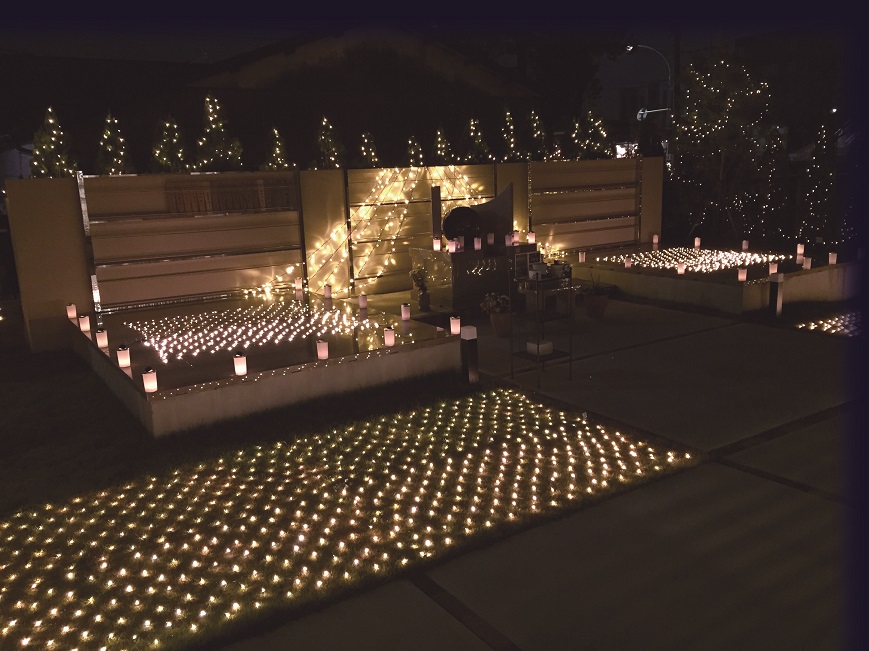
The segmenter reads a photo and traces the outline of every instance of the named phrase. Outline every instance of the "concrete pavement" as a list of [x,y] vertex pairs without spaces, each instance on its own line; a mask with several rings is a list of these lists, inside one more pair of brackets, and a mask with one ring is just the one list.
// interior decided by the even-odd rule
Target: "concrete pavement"
[[[575,321],[572,375],[565,362],[549,364],[540,376],[527,360],[515,360],[511,379],[508,340],[495,338],[488,323],[477,319],[481,370],[485,381],[505,381],[642,434],[701,452],[702,461],[695,467],[649,482],[560,518],[339,602],[227,646],[226,651],[292,648],[328,649],[849,649],[846,627],[848,607],[857,605],[847,589],[855,571],[845,545],[847,528],[860,514],[845,479],[846,459],[861,406],[854,374],[857,342],[853,339],[614,299],[602,321],[590,320],[579,310]],[[549,330],[557,345],[566,333]]]

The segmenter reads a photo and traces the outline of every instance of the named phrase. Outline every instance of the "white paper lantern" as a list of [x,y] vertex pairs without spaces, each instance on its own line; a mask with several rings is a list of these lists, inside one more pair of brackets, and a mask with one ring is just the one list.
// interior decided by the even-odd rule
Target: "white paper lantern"
[[802,268],[806,270],[811,269],[812,259],[811,257],[807,256],[803,259]]
[[328,341],[322,340],[317,340],[317,351],[318,359],[323,360],[328,359],[329,354],[328,351]]
[[658,234],[653,234],[652,239],[652,243],[654,244],[658,244],[659,242],[659,238]]
[[233,358],[234,364],[234,371],[237,376],[242,376],[247,374],[247,368],[246,357],[243,352],[240,351],[235,353]]
[[631,258],[630,256],[626,256],[624,262],[624,267],[627,268],[631,268],[632,262]]
[[395,344],[395,333],[394,329],[390,327],[386,327],[384,330],[384,342],[385,346],[389,347],[393,347]]
[[433,250],[436,251],[440,251],[442,242],[441,243],[441,238],[433,238]]
[[73,302],[66,305],[66,313],[68,318],[75,320],[77,317],[77,313],[76,306]]
[[828,264],[833,265],[837,264],[837,253],[835,252],[830,252],[829,255]]
[[109,346],[107,332],[101,328],[96,330],[96,342],[99,348],[103,349]]
[[368,303],[366,294],[360,294],[358,298],[358,302],[360,310],[361,309],[367,309]]
[[770,262],[769,265],[769,273],[770,275],[775,274],[778,272],[778,263],[776,262]]
[[451,239],[449,240],[448,241],[448,252],[451,253],[455,253],[457,250],[457,244],[455,240]]
[[409,303],[403,303],[401,306],[401,316],[402,320],[406,321],[410,320],[411,314],[411,309]]
[[79,315],[79,327],[82,332],[90,332],[90,320],[88,315]]
[[487,234],[487,244],[490,245],[494,245],[495,239],[495,234],[491,232]]
[[529,231],[527,235],[527,243],[532,244],[536,243],[536,236],[534,232],[533,231]]
[[117,355],[118,363],[120,367],[125,368],[130,367],[131,363],[130,358],[130,352],[128,346],[124,345],[120,345],[117,350]]
[[804,244],[802,243],[798,243],[796,247],[796,253],[799,257],[800,256],[804,255]]
[[743,282],[745,282],[747,278],[747,268],[739,268],[738,271],[738,281]]
[[742,251],[748,251],[749,247],[749,241],[747,240],[743,240],[742,243]]
[[460,317],[450,317],[450,331],[452,335],[456,335],[460,333],[461,327],[461,321]]
[[700,248],[701,244],[701,238],[699,237],[695,237],[694,242],[694,248]]
[[295,281],[295,289],[298,290],[302,290],[303,288],[303,281],[301,277],[296,277],[294,283]]
[[474,250],[481,250],[482,246],[482,241],[480,237],[475,237],[474,240]]
[[683,275],[685,272],[686,267],[684,262],[680,262],[678,263],[677,264],[677,274]]
[[156,371],[149,367],[144,370],[142,375],[144,388],[146,392],[156,392],[158,388]]

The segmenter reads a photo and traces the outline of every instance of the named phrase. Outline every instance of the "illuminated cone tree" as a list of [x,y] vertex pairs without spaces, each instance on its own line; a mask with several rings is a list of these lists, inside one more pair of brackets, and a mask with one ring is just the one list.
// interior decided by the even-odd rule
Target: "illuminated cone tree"
[[106,117],[103,132],[101,136],[96,164],[96,172],[100,175],[118,175],[133,172],[128,158],[125,141],[120,132],[117,119],[109,113]]
[[197,142],[196,162],[195,167],[197,171],[228,171],[241,169],[241,162],[242,148],[238,138],[231,138],[226,131],[226,121],[223,116],[223,112],[216,98],[208,94],[205,99],[205,133]]
[[466,144],[466,151],[465,162],[473,164],[476,163],[486,163],[494,161],[494,157],[480,129],[478,120],[471,117],[464,133],[464,137]]
[[805,180],[802,200],[804,207],[797,234],[801,241],[809,240],[813,241],[817,238],[828,239],[831,234],[830,227],[833,223],[833,216],[835,197],[834,185],[836,172],[836,148],[835,135],[827,124],[822,124],[817,135],[811,159],[805,173]]
[[503,162],[518,162],[526,159],[518,144],[514,119],[509,109],[505,109],[504,124],[502,128],[502,135],[504,154],[502,158]]
[[344,148],[335,134],[334,129],[324,115],[318,132],[317,139],[318,154],[314,165],[314,169],[329,169],[342,167],[345,163],[346,153]]
[[407,159],[409,167],[424,167],[423,153],[422,148],[416,137],[412,136],[408,139]]
[[602,119],[595,117],[592,111],[588,111],[583,115],[573,120],[570,138],[572,146],[572,156],[577,160],[611,158],[614,153],[614,145],[609,140]]
[[186,154],[178,125],[173,117],[169,116],[159,123],[157,128],[158,134],[152,152],[151,164],[154,171],[175,173],[188,170],[189,166],[186,160]]
[[273,127],[271,133],[272,137],[272,141],[269,160],[263,164],[262,169],[269,171],[276,171],[287,170],[295,166],[288,163],[286,159],[285,148],[283,140],[277,128]]
[[365,168],[376,168],[380,166],[380,162],[372,134],[368,132],[362,134],[361,152],[361,166]]
[[437,131],[434,146],[433,159],[434,165],[448,165],[454,162],[450,144],[446,138],[443,130],[439,128]]
[[72,159],[65,141],[64,134],[52,108],[48,107],[43,125],[34,133],[33,154],[31,161],[31,175],[37,177],[56,177],[71,176],[75,174],[75,164]]
[[529,116],[530,136],[529,159],[535,161],[543,161],[549,159],[550,149],[548,136],[542,120],[535,110],[532,109]]

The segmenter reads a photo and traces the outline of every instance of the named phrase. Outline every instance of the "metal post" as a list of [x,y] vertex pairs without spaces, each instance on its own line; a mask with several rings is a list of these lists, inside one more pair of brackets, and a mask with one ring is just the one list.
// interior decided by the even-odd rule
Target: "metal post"
[[783,291],[784,273],[770,274],[769,293],[769,313],[776,318],[781,316],[783,300]]
[[479,383],[478,343],[477,336],[477,330],[475,326],[462,326],[460,331],[461,345],[461,355],[462,373],[470,385]]

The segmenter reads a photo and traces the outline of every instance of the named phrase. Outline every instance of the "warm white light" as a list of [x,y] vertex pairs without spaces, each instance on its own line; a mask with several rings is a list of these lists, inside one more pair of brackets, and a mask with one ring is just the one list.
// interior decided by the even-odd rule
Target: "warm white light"
[[142,375],[143,379],[144,389],[148,393],[157,391],[158,387],[157,382],[157,375],[155,370],[149,367],[144,370]]
[[461,321],[460,317],[455,316],[450,318],[450,331],[452,335],[456,335],[460,333],[461,329]]
[[90,332],[90,323],[89,316],[85,315],[79,315],[79,327],[82,332]]
[[436,251],[440,251],[441,249],[441,238],[433,238],[433,250]]
[[747,269],[745,268],[739,268],[738,271],[738,281],[742,282],[746,281],[747,277]]
[[482,246],[482,239],[479,237],[475,237],[474,240],[474,250],[481,250]]
[[802,268],[806,270],[811,269],[812,258],[807,256],[803,259]]
[[234,363],[234,371],[237,376],[242,376],[247,374],[247,367],[246,356],[241,352],[236,352],[233,359]]
[[586,252],[581,250],[578,254],[578,261],[581,262],[586,262]]
[[658,234],[653,234],[652,239],[652,243],[654,244],[658,244],[659,242],[659,238]]
[[696,248],[700,248],[701,244],[701,238],[699,237],[695,237],[694,242],[694,247]]
[[360,294],[358,298],[358,302],[360,310],[361,309],[367,309],[368,305],[368,301],[367,296],[366,294]]
[[386,347],[391,347],[395,345],[395,333],[394,329],[390,327],[386,327],[384,330],[384,343]]
[[742,251],[748,251],[749,247],[749,241],[747,240],[743,240],[742,243]]
[[325,284],[323,288],[324,292],[324,298],[328,298],[327,299],[332,297],[332,289],[331,285],[327,284]]
[[76,305],[73,303],[69,303],[66,307],[66,314],[69,319],[76,319],[77,315]]
[[536,243],[536,236],[534,232],[533,231],[529,231],[527,235],[527,242],[530,244]]
[[799,255],[804,255],[804,244],[802,243],[798,243],[796,247],[796,254]]
[[684,262],[681,262],[677,263],[677,273],[681,275],[685,274],[685,270],[686,266]]
[[490,245],[494,245],[495,238],[495,234],[491,232],[487,234],[487,244]]
[[835,252],[830,252],[829,255],[829,265],[833,265],[837,264],[837,253]]
[[410,320],[411,314],[411,309],[409,303],[403,303],[401,306],[401,318],[406,321]]
[[317,340],[317,351],[318,359],[323,360],[328,359],[328,341],[322,340]]
[[118,362],[119,366],[123,368],[130,367],[130,353],[129,348],[125,345],[121,345],[117,350],[117,354]]
[[453,253],[457,252],[457,244],[455,240],[450,239],[448,242],[448,252]]
[[776,262],[770,262],[769,265],[769,273],[770,275],[775,274],[778,272],[778,263]]
[[108,348],[108,339],[107,332],[101,328],[96,330],[96,342],[99,348]]
[[624,262],[624,267],[626,268],[630,268],[631,266],[631,258],[630,256],[626,256]]

